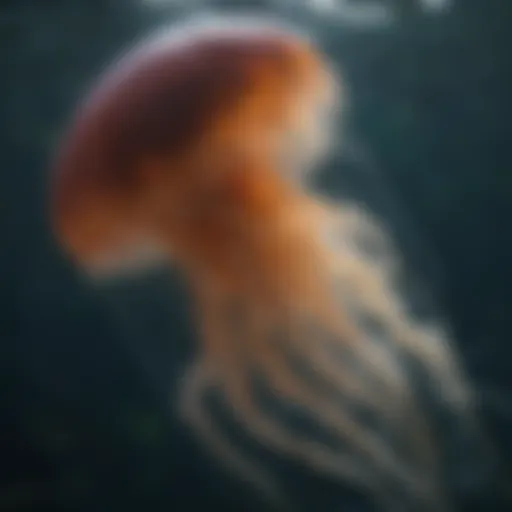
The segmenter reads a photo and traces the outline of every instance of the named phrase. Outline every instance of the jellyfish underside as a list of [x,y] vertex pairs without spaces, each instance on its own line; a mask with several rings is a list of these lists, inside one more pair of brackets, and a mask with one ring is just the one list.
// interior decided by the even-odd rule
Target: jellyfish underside
[[[456,395],[460,384],[457,379],[457,371],[441,343],[413,325],[392,302],[383,274],[365,262],[362,254],[332,250],[323,264],[333,288],[347,288],[346,293],[368,314],[378,317],[383,323],[384,334],[378,339],[370,339],[364,328],[347,316],[348,306],[334,292],[322,294],[310,289],[307,303],[297,304],[293,297],[270,303],[264,297],[199,293],[198,320],[203,341],[198,360],[192,364],[184,383],[180,405],[183,416],[232,469],[274,497],[277,493],[276,484],[267,471],[242,456],[208,415],[203,399],[207,390],[216,387],[223,393],[232,416],[264,446],[285,454],[319,473],[351,483],[377,496],[381,503],[394,510],[448,510],[439,475],[436,440],[428,422],[428,414],[417,401],[400,351],[426,362],[439,375],[443,389]],[[308,412],[316,423],[338,439],[338,443],[328,445],[297,434],[293,428],[268,415],[255,398],[252,375],[256,372],[280,400],[295,404]],[[287,352],[307,365],[316,379],[313,383],[304,378],[290,362]],[[377,416],[376,424],[363,424],[351,404]],[[338,211],[331,219],[338,217],[343,225],[343,211]],[[236,316],[229,313],[236,304]],[[464,404],[456,402],[462,412]],[[278,330],[279,340],[273,334]]]

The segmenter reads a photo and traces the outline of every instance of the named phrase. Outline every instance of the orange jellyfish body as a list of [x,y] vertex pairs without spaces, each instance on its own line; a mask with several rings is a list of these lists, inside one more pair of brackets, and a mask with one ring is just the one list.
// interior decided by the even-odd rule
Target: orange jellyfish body
[[[127,262],[148,264],[155,257],[181,267],[196,301],[200,343],[197,358],[186,375],[179,403],[182,417],[219,457],[249,481],[273,492],[275,482],[265,470],[234,447],[202,403],[205,390],[218,386],[239,423],[264,445],[328,475],[364,488],[391,510],[433,510],[450,509],[440,481],[438,441],[430,430],[428,412],[416,395],[404,361],[417,360],[455,414],[464,414],[468,402],[465,385],[447,346],[440,337],[414,325],[394,298],[384,267],[374,265],[356,245],[360,233],[381,239],[379,231],[357,211],[332,205],[310,193],[303,177],[325,153],[330,128],[323,117],[340,102],[341,88],[315,46],[303,37],[276,24],[235,22],[236,29],[226,24],[191,25],[149,41],[128,54],[110,71],[80,108],[58,154],[52,189],[52,216],[58,240],[80,267],[92,272],[112,272]],[[312,441],[271,415],[255,398],[253,378],[255,371],[280,400],[298,405],[337,441],[331,444]],[[309,365],[316,379],[307,379],[290,363],[287,353]],[[360,318],[377,319],[382,331],[379,335],[370,334]],[[372,414],[378,421],[369,423],[359,410]]]

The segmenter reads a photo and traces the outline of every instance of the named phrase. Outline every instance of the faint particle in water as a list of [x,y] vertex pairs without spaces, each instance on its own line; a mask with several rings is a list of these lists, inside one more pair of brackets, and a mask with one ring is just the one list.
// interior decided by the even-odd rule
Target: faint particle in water
[[352,25],[369,26],[381,26],[393,22],[394,18],[393,10],[387,4],[373,0],[367,0],[363,2],[355,2],[352,0],[307,0],[306,5],[316,13],[322,16],[328,16],[334,21]]
[[420,4],[421,8],[425,11],[436,13],[444,11],[448,9],[452,6],[452,0],[420,0]]

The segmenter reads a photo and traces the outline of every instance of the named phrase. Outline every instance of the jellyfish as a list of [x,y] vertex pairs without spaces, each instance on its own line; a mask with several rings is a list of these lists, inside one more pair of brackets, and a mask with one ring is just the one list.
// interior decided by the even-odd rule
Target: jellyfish
[[[236,447],[204,402],[210,389],[218,389],[233,419],[258,443],[320,474],[364,490],[387,510],[452,511],[450,490],[446,484],[443,437],[432,409],[432,402],[464,428],[473,423],[473,397],[455,353],[442,330],[422,324],[411,315],[392,281],[400,264],[397,252],[379,223],[361,208],[324,197],[312,187],[311,178],[340,136],[336,123],[346,104],[346,88],[341,77],[310,36],[276,21],[230,17],[180,23],[136,45],[107,70],[78,109],[60,144],[51,179],[50,214],[58,243],[77,267],[96,279],[163,263],[179,270],[192,299],[198,339],[194,358],[182,379],[177,408],[184,421],[217,458],[250,483],[277,497],[281,491],[270,471]],[[257,395],[255,377],[282,402],[295,405],[311,417],[327,438],[304,435],[266,409]],[[365,250],[369,242],[377,249],[378,256]]]

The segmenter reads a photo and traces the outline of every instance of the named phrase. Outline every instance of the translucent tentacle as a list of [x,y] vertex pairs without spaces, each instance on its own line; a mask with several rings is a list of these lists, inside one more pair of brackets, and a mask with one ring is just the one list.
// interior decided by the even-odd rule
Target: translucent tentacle
[[[385,437],[379,438],[371,433],[371,429],[365,428],[351,413],[343,410],[343,398],[353,398],[350,386],[345,386],[350,382],[350,378],[344,380],[345,387],[338,388],[347,395],[328,396],[320,390],[316,390],[295,374],[277,347],[267,342],[269,333],[251,331],[251,335],[244,339],[248,345],[252,339],[252,356],[257,358],[258,367],[266,377],[270,386],[283,398],[293,401],[307,410],[320,425],[334,433],[345,443],[341,448],[343,453],[339,455],[340,461],[344,456],[348,460],[355,455],[366,460],[366,470],[384,481],[382,475],[392,474],[395,478],[418,492],[427,492],[427,480],[420,476],[420,481],[411,475],[417,475],[409,467],[400,463],[399,457],[386,444]],[[292,342],[305,333],[298,329],[291,333]],[[385,404],[373,404],[380,413]],[[338,373],[343,373],[345,369],[338,364]],[[261,327],[264,321],[260,316],[257,323]]]
[[203,395],[210,385],[215,384],[213,372],[205,361],[200,360],[193,363],[186,373],[179,401],[179,411],[183,420],[192,428],[196,435],[220,461],[224,464],[226,468],[258,489],[274,501],[282,501],[282,497],[275,484],[275,479],[255,463],[249,460],[241,454],[219,429],[215,422],[202,403]]
[[[233,364],[234,358],[222,371],[224,391],[235,416],[256,439],[269,448],[274,449],[304,463],[311,468],[319,472],[344,481],[348,480],[381,496],[382,501],[389,501],[393,498],[384,487],[382,480],[376,472],[372,473],[364,463],[362,458],[349,455],[349,450],[341,451],[335,451],[320,443],[303,438],[273,419],[257,405],[252,395],[250,374],[247,367],[255,361],[254,351],[246,365],[242,364]],[[221,322],[209,325],[208,331],[211,343],[216,345],[218,350],[224,353],[228,350],[236,349],[235,340],[229,341],[231,334],[226,329],[226,325]],[[315,407],[314,411],[322,416],[322,411]],[[335,420],[327,418],[334,425]],[[373,453],[373,456],[378,458],[378,454]],[[355,424],[353,430],[358,430]],[[394,509],[398,506],[395,502]],[[222,317],[216,315],[217,319]]]

